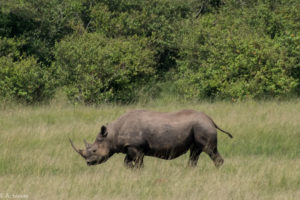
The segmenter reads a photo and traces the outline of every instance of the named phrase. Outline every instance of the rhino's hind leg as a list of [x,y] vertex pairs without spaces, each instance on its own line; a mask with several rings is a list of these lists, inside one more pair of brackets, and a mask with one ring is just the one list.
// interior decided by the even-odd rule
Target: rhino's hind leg
[[130,168],[139,168],[143,167],[143,162],[144,154],[136,148],[132,147],[128,147],[127,149],[127,153],[125,157],[124,162],[125,166],[129,167]]
[[190,149],[190,155],[188,163],[188,166],[193,167],[197,166],[197,163],[200,155],[202,151],[202,147],[200,146],[196,146],[198,145],[193,144]]
[[215,147],[215,148],[207,150],[207,153],[213,161],[216,167],[219,168],[224,162],[223,158],[222,158],[217,149],[217,147]]

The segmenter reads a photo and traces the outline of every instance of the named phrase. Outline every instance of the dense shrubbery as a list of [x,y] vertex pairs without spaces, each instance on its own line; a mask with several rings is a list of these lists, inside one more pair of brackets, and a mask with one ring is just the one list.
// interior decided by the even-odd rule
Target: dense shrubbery
[[[245,97],[249,98],[257,98],[269,96],[284,96],[295,92],[299,86],[299,74],[300,42],[300,35],[296,35],[283,27],[283,25],[279,26],[275,22],[266,28],[266,24],[262,27],[257,21],[262,20],[260,15],[245,17],[240,12],[237,16],[244,17],[240,20],[231,18],[234,14],[224,18],[225,13],[219,13],[214,20],[210,14],[201,18],[197,23],[191,24],[194,30],[184,38],[181,49],[181,56],[178,60],[178,70],[177,85],[180,91],[188,98],[198,98],[198,99],[210,97],[215,98],[237,98],[241,99]],[[252,25],[257,27],[253,30]],[[262,8],[257,8],[258,12]]]
[[134,100],[137,96],[137,91],[143,84],[145,85],[149,80],[155,76],[155,65],[153,52],[146,47],[146,40],[137,37],[122,39],[110,39],[100,34],[92,33],[87,33],[79,37],[75,36],[68,37],[57,45],[56,56],[57,66],[61,66],[63,72],[65,72],[64,83],[66,86],[66,91],[70,99],[75,100],[80,100],[86,103],[98,103],[110,101],[115,101],[128,102]]
[[[253,0],[249,1],[219,0],[174,0],[156,0],[152,1],[138,0],[71,0],[63,1],[55,0],[45,1],[41,0],[11,1],[0,0],[1,5],[0,16],[0,99],[13,99],[21,102],[34,103],[50,99],[54,94],[58,86],[62,87],[71,101],[79,101],[87,103],[116,102],[133,102],[141,96],[158,96],[161,86],[168,86],[173,81],[177,89],[171,88],[176,94],[188,99],[217,98],[232,98],[236,99],[270,97],[280,97],[300,94],[300,18],[299,14],[300,2],[296,0]],[[160,91],[168,91],[166,87]]]
[[[188,1],[184,3],[180,0],[175,1],[167,0],[156,0],[150,1],[138,0],[131,0],[123,1],[117,0],[113,1],[107,0],[103,0],[89,9],[90,13],[90,17],[87,23],[87,31],[92,32],[104,33],[108,37],[119,38],[136,36],[141,37],[146,37],[148,40],[148,45],[155,54],[156,62],[155,68],[157,68],[159,73],[159,77],[163,76],[163,73],[167,71],[171,68],[175,67],[176,63],[175,58],[178,53],[177,43],[181,35],[177,33],[181,29],[180,23],[182,20],[191,17],[191,10],[192,12],[191,2]],[[100,13],[99,10],[105,11]]]
[[46,101],[53,96],[57,85],[55,80],[51,76],[50,70],[44,69],[37,62],[37,60],[32,57],[28,57],[19,61],[14,61],[10,58],[0,57],[0,78],[1,76],[0,85],[0,92],[1,96],[0,98],[4,98],[6,100],[15,100],[24,103],[32,104],[37,102]]

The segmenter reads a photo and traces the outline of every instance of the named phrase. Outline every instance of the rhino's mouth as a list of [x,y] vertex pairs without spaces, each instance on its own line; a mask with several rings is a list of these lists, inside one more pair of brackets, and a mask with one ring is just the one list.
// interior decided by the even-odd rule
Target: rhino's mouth
[[98,161],[96,160],[94,161],[87,161],[87,165],[89,166],[98,164]]
[[106,157],[104,157],[98,160],[87,161],[87,164],[88,166],[100,164],[104,162],[109,158]]

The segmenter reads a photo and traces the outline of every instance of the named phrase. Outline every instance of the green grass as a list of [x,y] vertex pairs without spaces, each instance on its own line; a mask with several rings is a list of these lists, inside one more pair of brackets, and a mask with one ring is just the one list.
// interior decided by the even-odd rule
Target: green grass
[[[39,106],[31,107],[2,105],[0,111],[0,197],[9,194],[27,194],[29,199],[223,199],[299,199],[300,192],[300,100],[294,100],[282,102],[274,101],[255,102],[251,101],[236,103],[223,102],[209,103],[176,103],[163,100],[129,106],[105,105],[97,107],[73,106],[60,103],[53,103],[47,106]],[[235,136],[232,140],[219,131],[219,150],[225,161],[224,165],[219,170],[214,167],[213,163],[205,153],[201,154],[197,168],[187,168],[188,154],[171,161],[167,161],[149,157],[145,157],[145,167],[141,170],[130,171],[123,166],[124,154],[115,155],[104,164],[92,167],[88,167],[80,156],[73,151],[68,141],[68,137],[72,138],[77,146],[83,146],[83,139],[93,141],[102,124],[112,121],[127,111],[135,108],[143,108],[161,111],[175,111],[185,108],[189,108],[203,111],[212,117],[221,128],[230,132]]]

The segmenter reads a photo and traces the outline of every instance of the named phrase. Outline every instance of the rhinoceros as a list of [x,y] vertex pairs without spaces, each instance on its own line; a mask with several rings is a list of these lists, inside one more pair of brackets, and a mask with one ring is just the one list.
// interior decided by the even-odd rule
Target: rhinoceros
[[132,168],[139,168],[143,166],[143,160],[144,156],[151,156],[167,160],[174,159],[184,154],[190,149],[188,166],[196,166],[198,161],[199,155],[203,152],[207,153],[217,167],[221,166],[224,161],[217,149],[217,129],[225,133],[231,138],[233,137],[230,133],[219,128],[213,120],[204,113],[193,110],[185,110],[167,113],[142,110],[135,110],[128,112],[109,124],[102,126],[93,144],[89,144],[84,139],[85,149],[77,149],[70,138],[70,142],[74,150],[84,158],[89,166],[103,163],[116,153],[123,153],[126,155],[124,161],[125,166]]

